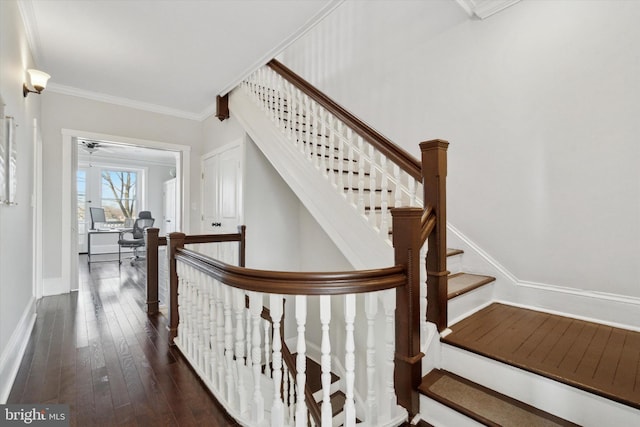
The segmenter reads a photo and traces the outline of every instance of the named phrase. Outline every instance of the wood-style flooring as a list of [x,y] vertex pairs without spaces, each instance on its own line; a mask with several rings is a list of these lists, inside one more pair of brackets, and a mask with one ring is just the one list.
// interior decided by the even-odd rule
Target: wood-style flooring
[[37,308],[37,319],[24,357],[7,403],[57,403],[70,405],[70,425],[75,426],[228,426],[236,425],[205,388],[177,350],[169,348],[167,342],[166,319],[161,315],[149,317],[145,314],[145,292],[143,285],[146,281],[143,262],[133,267],[124,262],[120,271],[117,262],[93,264],[90,273],[86,267],[86,257],[80,257],[80,290],[69,294],[41,298]]
[[444,338],[443,342],[489,357],[608,398],[640,410],[640,333],[595,323],[494,303],[451,327],[453,332]]

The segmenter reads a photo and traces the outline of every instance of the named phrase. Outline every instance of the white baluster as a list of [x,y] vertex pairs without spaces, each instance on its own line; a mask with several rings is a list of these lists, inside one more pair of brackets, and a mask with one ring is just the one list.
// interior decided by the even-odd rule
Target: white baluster
[[[245,352],[246,356],[246,360],[245,364],[248,368],[252,366],[252,321],[251,316],[247,312],[246,319],[246,323],[245,344],[246,348]],[[243,312],[248,310],[244,310],[244,306],[243,305]]]
[[234,367],[233,340],[232,299],[231,294],[231,288],[226,285],[222,285],[224,298],[224,308],[225,358],[225,380],[227,388],[227,393],[226,398],[232,408],[236,406],[235,392],[235,382],[233,376]]
[[306,381],[306,351],[305,330],[307,310],[307,297],[302,295],[296,295],[295,300],[295,313],[297,325],[297,351],[296,368],[297,372],[296,381],[296,396],[297,402],[296,406],[295,423],[296,427],[304,427],[307,423],[307,409],[304,392]]
[[216,361],[217,370],[216,368],[217,378],[215,383],[219,390],[224,391],[223,387],[224,383],[224,375],[225,371],[224,367],[225,335],[225,325],[223,293],[222,284],[216,280],[214,282],[214,296],[216,311],[215,310],[216,318],[216,341],[215,345]]
[[[282,338],[280,334],[280,328],[282,316],[282,312],[283,298],[279,295],[270,295],[269,307],[273,325],[272,367],[273,371],[272,375],[274,388],[274,398],[271,413],[271,427],[277,427],[284,425],[283,401],[281,393],[282,373]],[[283,389],[286,394],[286,388]]]
[[[358,136],[358,157],[357,161],[358,167],[358,197],[357,199],[358,213],[364,216],[365,212],[365,201],[364,197],[365,189],[365,162],[364,143],[364,139],[360,136]],[[374,189],[370,189],[370,191],[374,191]]]
[[394,163],[393,171],[395,184],[394,191],[394,207],[402,207],[402,190],[401,186],[400,167]]
[[377,226],[376,207],[376,200],[375,189],[377,188],[376,177],[376,160],[375,162],[376,153],[375,149],[372,144],[369,147],[369,158],[370,162],[369,177],[370,199],[369,214],[369,224],[373,227]]
[[217,340],[217,331],[215,294],[215,279],[209,276],[208,278],[209,300],[210,335],[209,340],[209,379],[214,386],[216,380],[215,376],[215,369],[217,362],[216,344]]
[[340,120],[337,123],[337,132],[336,130],[338,153],[337,155],[338,159],[338,173],[337,180],[338,189],[342,194],[344,191],[345,186],[343,173],[344,171],[344,160],[347,156],[345,155],[343,133],[343,124]]
[[288,136],[290,140],[295,145],[296,142],[294,134],[295,130],[295,126],[294,119],[295,121],[295,116],[293,112],[294,106],[294,100],[291,86],[288,84],[286,84],[287,104],[287,116],[288,132]]
[[304,125],[305,133],[304,131],[305,141],[305,154],[309,161],[312,161],[312,154],[313,150],[312,143],[313,142],[311,129],[312,117],[310,98],[306,95],[304,95],[304,114],[305,116],[304,121]]
[[270,336],[271,338],[271,324],[267,320],[263,320],[262,323],[264,334],[264,355],[265,375],[269,378],[271,378],[271,371],[268,367],[270,361],[271,349]]
[[354,150],[353,133],[352,129],[347,127],[346,132],[346,143],[348,147],[347,164],[347,199],[349,203],[354,204],[354,194],[353,190],[355,185],[354,182]]
[[249,292],[249,303],[252,322],[252,352],[251,357],[253,365],[253,380],[254,384],[252,408],[252,419],[257,425],[263,422],[264,416],[264,399],[261,390],[261,372],[262,368],[261,361],[261,330],[260,326],[262,307],[263,307],[262,294],[255,292]]
[[409,206],[411,207],[415,207],[416,205],[416,182],[414,178],[410,175],[406,174],[407,176],[408,182],[409,202]]
[[365,294],[365,312],[367,320],[367,339],[366,343],[367,349],[366,359],[367,373],[367,395],[366,399],[367,417],[367,421],[372,425],[378,424],[378,416],[376,389],[377,389],[376,378],[376,338],[375,321],[377,313],[378,303],[378,294],[374,292]]
[[321,147],[320,156],[320,164],[319,168],[324,176],[328,176],[327,147],[327,128],[326,117],[327,113],[325,109],[321,107],[320,110],[320,128],[319,143]]
[[332,410],[330,401],[331,387],[331,346],[329,333],[331,316],[331,297],[323,294],[320,298],[320,318],[322,331],[321,346],[321,370],[322,394],[321,417],[321,423],[322,427],[328,427],[332,425]]
[[332,185],[336,186],[336,173],[335,160],[337,156],[336,153],[336,148],[335,141],[336,137],[335,132],[335,123],[334,116],[329,113],[328,116],[329,140],[329,161],[328,172],[330,175],[330,181]]
[[241,290],[233,287],[233,297],[235,317],[236,320],[235,325],[235,360],[237,379],[237,392],[240,412],[244,413],[248,407],[248,403],[244,381],[245,351],[245,335],[244,330],[243,315],[245,311],[245,293]]
[[177,336],[175,340],[176,344],[184,351],[185,339],[184,341],[185,333],[185,309],[186,305],[184,293],[185,286],[184,279],[184,274],[181,262],[177,262],[176,268],[178,276],[178,293],[177,297],[178,311],[179,321],[177,329]]
[[304,133],[304,108],[303,97],[302,93],[298,88],[297,93],[297,122],[299,151],[303,154],[305,153],[306,147]]
[[202,363],[201,367],[206,379],[211,380],[211,353],[210,349],[211,335],[211,321],[210,317],[211,311],[211,307],[210,292],[209,292],[211,277],[204,274],[201,277],[202,281],[201,284],[203,300],[202,323],[203,321],[202,340],[203,349],[202,352]]
[[317,137],[319,127],[318,122],[318,106],[316,102],[311,102],[311,107],[310,112],[311,116],[309,120],[310,123],[309,128],[310,158],[316,168],[319,168],[320,154],[320,149],[318,145],[318,135]]
[[388,182],[387,159],[383,154],[380,154],[381,182],[380,202],[381,210],[380,236],[385,240],[389,238],[389,221],[388,198]]
[[345,376],[346,390],[345,392],[346,398],[344,406],[345,418],[345,427],[354,427],[356,418],[355,409],[354,391],[355,379],[355,352],[354,325],[356,310],[356,298],[355,294],[348,294],[344,296],[345,302],[345,328],[346,332],[345,353]]
[[204,278],[204,274],[198,271],[196,274],[197,307],[197,329],[196,333],[197,339],[197,364],[198,368],[203,369],[205,362],[205,337],[208,337],[208,320],[205,316],[205,303],[206,299],[203,286]]
[[383,394],[381,403],[382,413],[387,414],[389,418],[394,417],[396,410],[396,398],[394,384],[394,370],[395,348],[395,303],[396,305],[395,291],[392,289],[383,292],[382,298],[385,317],[385,331],[384,338],[386,350],[385,351],[385,366],[383,370],[383,379],[385,386],[385,390]]

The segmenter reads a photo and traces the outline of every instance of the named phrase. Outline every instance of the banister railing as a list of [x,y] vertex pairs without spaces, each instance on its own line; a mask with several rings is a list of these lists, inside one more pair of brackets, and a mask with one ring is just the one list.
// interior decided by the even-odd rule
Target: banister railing
[[292,84],[333,114],[355,132],[370,143],[390,160],[398,165],[417,180],[422,180],[422,175],[420,161],[397,145],[375,130],[306,81],[283,64],[273,58],[267,65],[274,70]]
[[[331,417],[329,394],[332,360],[338,356],[330,351],[332,347],[344,347],[343,376],[345,425],[354,426],[356,418],[356,377],[361,370],[356,368],[357,350],[355,346],[356,295],[361,295],[365,302],[366,332],[360,333],[367,338],[365,380],[367,384],[364,405],[366,413],[359,413],[357,418],[369,420],[372,426],[398,422],[408,417],[397,404],[403,402],[394,389],[393,365],[410,366],[409,375],[419,373],[420,357],[419,348],[398,348],[394,343],[407,332],[391,325],[408,324],[407,320],[401,320],[412,309],[396,311],[393,295],[411,295],[406,266],[400,265],[386,268],[360,271],[307,273],[257,270],[232,265],[184,248],[185,235],[173,232],[167,239],[170,248],[171,306],[170,329],[176,324],[176,334],[169,335],[207,385],[234,418],[246,425],[260,424],[266,415],[257,413],[262,409],[271,414],[271,425],[325,425]],[[322,370],[323,397],[322,406],[308,405],[313,397],[306,386],[307,329],[315,322],[307,322],[307,298],[319,298],[321,337],[319,356]],[[281,325],[284,319],[283,302],[287,295],[293,302],[290,314],[296,322],[295,367],[286,367],[287,350],[282,344]],[[342,344],[333,342],[329,324],[344,321],[344,329],[336,335],[345,337]],[[378,313],[390,327],[381,334],[377,334],[375,324]],[[332,301],[333,305],[344,306],[344,318],[332,320]],[[269,309],[269,321],[261,324],[258,317],[265,312],[263,305]],[[386,366],[377,366],[376,350],[383,353]],[[419,281],[414,278],[413,288],[419,287]]]
[[305,158],[320,171],[382,238],[389,242],[393,239],[390,210],[394,207],[422,207],[425,214],[419,236],[422,242],[428,241],[427,261],[427,320],[436,324],[440,332],[447,327],[446,210],[446,156],[448,141],[434,140],[421,143],[421,162],[363,122],[280,62],[273,60],[247,78],[241,86],[265,112]]

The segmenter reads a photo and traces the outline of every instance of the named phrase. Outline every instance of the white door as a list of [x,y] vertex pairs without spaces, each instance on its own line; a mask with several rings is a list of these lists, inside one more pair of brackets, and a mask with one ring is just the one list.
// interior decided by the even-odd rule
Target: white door
[[164,219],[164,230],[165,236],[176,231],[176,178],[164,182],[163,197],[164,211],[163,215]]
[[202,162],[202,202],[201,229],[203,233],[208,234],[233,233],[237,232],[237,228],[243,220],[242,209],[242,142],[238,141],[204,156]]

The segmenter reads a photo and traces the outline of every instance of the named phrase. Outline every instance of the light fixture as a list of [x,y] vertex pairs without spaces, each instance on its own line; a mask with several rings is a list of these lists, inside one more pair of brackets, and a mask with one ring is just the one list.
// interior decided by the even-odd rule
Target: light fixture
[[35,90],[31,90],[27,87],[26,83],[23,83],[23,96],[26,97],[30,92],[40,94],[45,88],[50,75],[44,72],[34,69],[28,69],[27,71],[30,77],[31,84]]

